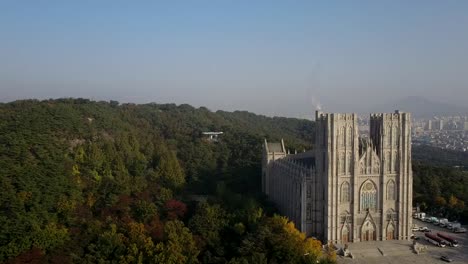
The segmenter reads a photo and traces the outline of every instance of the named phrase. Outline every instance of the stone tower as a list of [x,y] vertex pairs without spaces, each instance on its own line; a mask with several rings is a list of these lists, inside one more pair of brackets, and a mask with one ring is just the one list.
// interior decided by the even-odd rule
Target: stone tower
[[413,184],[411,157],[411,115],[408,113],[403,113],[396,111],[392,114],[372,114],[370,118],[370,138],[374,146],[381,165],[381,190],[380,195],[382,216],[381,225],[382,239],[389,238],[392,236],[391,232],[394,228],[394,239],[410,239],[412,222],[412,182]]
[[344,239],[349,241],[353,236],[351,233],[352,223],[356,221],[352,218],[356,210],[354,201],[358,198],[353,191],[359,188],[355,179],[359,149],[359,143],[357,118],[357,114],[341,114],[316,112],[316,134],[314,148],[315,146],[316,166],[318,179],[323,186],[324,208],[324,217],[322,227],[324,231],[324,240],[331,241],[336,241]]

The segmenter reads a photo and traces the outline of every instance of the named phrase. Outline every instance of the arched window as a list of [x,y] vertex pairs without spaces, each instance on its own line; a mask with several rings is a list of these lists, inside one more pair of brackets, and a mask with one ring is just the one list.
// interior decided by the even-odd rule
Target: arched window
[[352,142],[352,127],[350,126],[347,127],[347,132],[346,145],[351,146]]
[[338,161],[338,174],[344,174],[345,172],[345,154],[344,152],[340,152],[339,154]]
[[387,184],[387,200],[395,200],[395,182],[393,180],[389,180]]
[[346,157],[346,168],[345,173],[347,174],[351,174],[351,153],[349,152],[347,152]]
[[392,171],[394,171],[394,172],[398,170],[397,162],[398,156],[398,152],[396,150],[393,152],[392,165]]
[[386,171],[390,172],[391,170],[391,162],[392,160],[391,153],[390,151],[386,151],[386,167],[387,165]]
[[376,210],[377,206],[377,190],[373,182],[369,180],[362,185],[360,194],[360,198],[361,210],[365,211],[365,210],[369,209],[370,210]]
[[399,140],[399,133],[398,128],[395,124],[392,128],[393,128],[393,133],[392,131],[393,137],[391,138],[393,138],[392,142],[393,146],[398,146]]
[[391,134],[392,130],[391,132],[391,126],[389,125],[387,125],[385,140],[386,141],[385,144],[386,146],[390,146],[391,142],[392,132]]
[[344,182],[341,187],[341,202],[344,203],[350,202],[350,186],[348,182]]
[[339,140],[340,141],[339,144],[340,146],[344,146],[345,140],[345,128],[343,127],[341,127],[339,131],[339,137],[340,135]]

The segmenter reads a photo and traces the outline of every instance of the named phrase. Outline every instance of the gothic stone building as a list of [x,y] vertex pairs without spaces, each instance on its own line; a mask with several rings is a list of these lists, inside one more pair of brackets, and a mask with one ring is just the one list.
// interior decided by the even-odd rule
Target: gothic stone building
[[265,140],[262,171],[262,190],[277,206],[281,213],[288,217],[302,232],[326,242],[344,244],[350,242],[381,240],[410,240],[412,221],[411,119],[410,113],[395,112],[370,114],[370,129],[368,138],[360,138],[358,131],[358,119],[356,114],[345,114],[316,112],[315,142],[311,151],[295,154],[287,153],[283,140],[279,143],[270,143]]

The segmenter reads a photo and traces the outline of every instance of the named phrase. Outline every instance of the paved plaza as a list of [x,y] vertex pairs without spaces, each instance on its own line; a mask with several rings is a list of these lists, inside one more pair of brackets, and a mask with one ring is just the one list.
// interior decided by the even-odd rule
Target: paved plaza
[[425,241],[423,232],[413,232],[418,238],[418,243],[427,246],[427,252],[418,255],[414,253],[411,247],[412,241],[400,241],[396,240],[390,241],[379,241],[355,243],[350,243],[349,248],[355,259],[348,258],[338,256],[338,264],[356,263],[361,264],[377,264],[398,263],[400,264],[413,263],[417,264],[446,263],[439,258],[444,255],[449,256],[455,264],[461,263],[468,264],[468,233],[457,234],[451,233],[446,229],[416,220],[412,220],[419,226],[426,226],[434,232],[442,232],[447,233],[451,236],[455,237],[459,242],[460,246],[455,248],[451,247],[439,248]]

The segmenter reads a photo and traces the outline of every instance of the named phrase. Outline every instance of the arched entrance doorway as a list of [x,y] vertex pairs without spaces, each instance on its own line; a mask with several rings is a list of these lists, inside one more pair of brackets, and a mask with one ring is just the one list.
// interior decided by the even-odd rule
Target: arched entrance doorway
[[387,227],[387,233],[386,240],[391,240],[395,239],[395,230],[393,224],[389,224]]
[[342,229],[341,236],[342,243],[345,244],[349,242],[350,238],[350,234],[349,229],[347,225],[344,225]]
[[376,239],[376,230],[374,224],[368,220],[366,220],[363,225],[361,229],[361,241],[375,241]]

